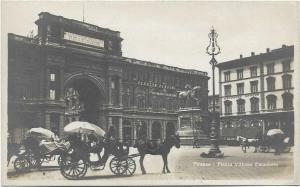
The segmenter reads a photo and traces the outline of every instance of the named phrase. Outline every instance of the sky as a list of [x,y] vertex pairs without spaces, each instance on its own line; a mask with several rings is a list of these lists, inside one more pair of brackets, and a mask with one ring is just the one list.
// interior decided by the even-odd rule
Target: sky
[[[291,45],[296,44],[298,21],[297,2],[210,2],[206,1],[198,2],[165,2],[160,1],[150,2],[120,2],[78,1],[74,2],[70,1],[31,1],[2,1],[1,11],[2,35],[2,39],[7,39],[7,33],[13,33],[26,36],[32,30],[37,34],[37,28],[33,21],[38,20],[38,14],[45,11],[57,15],[83,21],[83,11],[86,22],[114,30],[120,31],[123,39],[122,46],[123,56],[143,60],[184,68],[206,71],[211,76],[211,67],[209,64],[210,57],[206,53],[206,48],[209,43],[208,33],[213,25],[219,35],[218,39],[218,43],[221,48],[221,52],[216,58],[218,62],[222,62],[239,58],[240,53],[245,57],[250,56],[251,52],[260,53],[265,52],[267,47],[269,49],[280,48],[282,44]],[[209,89],[213,86],[209,82]],[[218,86],[216,86],[216,91],[218,94]],[[216,84],[218,81],[218,77],[216,77]]]

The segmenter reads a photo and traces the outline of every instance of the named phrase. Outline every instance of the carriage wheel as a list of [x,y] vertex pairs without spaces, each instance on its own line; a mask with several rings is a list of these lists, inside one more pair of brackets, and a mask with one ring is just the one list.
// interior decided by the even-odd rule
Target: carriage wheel
[[84,160],[80,159],[75,159],[70,156],[66,157],[67,158],[62,159],[60,167],[60,171],[63,176],[67,179],[72,180],[80,179],[81,178],[86,174],[87,170],[87,165]]
[[110,170],[116,175],[130,176],[134,173],[136,169],[136,165],[134,160],[133,159],[128,157],[127,159],[121,160],[116,157],[115,157],[111,160],[110,165]]
[[125,176],[129,176],[133,175],[136,169],[136,164],[134,160],[132,158],[128,157],[127,160],[118,161],[120,162],[120,167],[122,167],[121,171],[123,170],[125,171],[121,174]]
[[63,156],[59,155],[57,161],[59,166],[61,166],[62,162],[62,157]]
[[119,161],[117,157],[113,157],[111,161],[110,162],[110,169],[112,172],[113,173],[116,175],[120,175],[120,173],[118,169],[118,167]]
[[270,151],[270,147],[268,146],[259,146],[259,152],[266,153],[268,153]]
[[17,157],[15,161],[14,162],[14,167],[17,173],[18,172],[24,172],[29,171],[30,165],[30,163],[27,158],[23,157]]
[[36,157],[32,155],[29,157],[30,167],[32,168],[36,168],[40,166],[42,162],[41,159],[39,159]]

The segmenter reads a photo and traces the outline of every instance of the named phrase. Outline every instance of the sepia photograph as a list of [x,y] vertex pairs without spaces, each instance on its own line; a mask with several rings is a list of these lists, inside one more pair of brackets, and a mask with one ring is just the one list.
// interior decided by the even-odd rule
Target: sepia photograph
[[54,186],[73,185],[80,186],[209,185],[299,185],[298,153],[299,143],[299,115],[299,71],[299,2],[293,1],[113,1],[10,1],[1,1],[1,182],[5,186]]

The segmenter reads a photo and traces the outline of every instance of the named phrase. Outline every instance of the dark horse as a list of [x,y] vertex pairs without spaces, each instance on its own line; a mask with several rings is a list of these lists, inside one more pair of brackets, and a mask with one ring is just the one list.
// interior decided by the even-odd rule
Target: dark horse
[[172,147],[175,146],[176,148],[180,148],[180,140],[179,135],[172,135],[168,137],[167,137],[165,141],[162,143],[157,145],[153,145],[151,142],[143,140],[137,140],[137,141],[134,147],[136,147],[137,148],[140,155],[140,165],[142,173],[142,174],[146,174],[146,172],[143,163],[144,158],[146,154],[157,155],[161,155],[163,160],[164,164],[163,168],[162,173],[166,173],[165,170],[166,169],[168,174],[170,171],[168,167],[168,155]]

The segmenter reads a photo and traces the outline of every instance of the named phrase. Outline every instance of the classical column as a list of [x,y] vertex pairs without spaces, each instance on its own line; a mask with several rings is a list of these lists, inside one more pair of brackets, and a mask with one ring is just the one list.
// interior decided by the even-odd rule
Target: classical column
[[162,125],[161,131],[162,129],[162,134],[161,132],[162,136],[162,138],[161,136],[162,140],[165,140],[166,138],[166,122],[164,119]]
[[45,91],[46,89],[46,94],[45,95],[48,100],[50,99],[50,70],[48,66],[46,69],[46,73],[45,77],[46,75],[45,84],[46,84],[45,87],[46,85]]
[[45,115],[45,128],[51,130],[50,127],[50,115],[51,114],[47,113]]
[[112,121],[112,117],[110,115],[108,118],[108,124],[107,129],[108,131],[110,127],[113,126]]
[[111,105],[112,105],[112,79],[111,75],[108,75],[108,104]]
[[181,119],[178,115],[178,121],[177,126],[175,130],[178,131],[180,128]]
[[64,114],[60,114],[59,121],[59,136],[62,137],[63,136],[64,128]]
[[60,70],[60,100],[62,100],[63,102],[64,98],[64,70],[62,67]]
[[123,90],[122,81],[121,77],[119,77],[119,106],[122,107],[123,106],[122,97]]
[[147,131],[148,139],[150,139],[151,141],[152,137],[152,120],[149,120],[148,125],[148,129],[147,127],[148,133]]
[[123,124],[123,118],[121,117],[119,117],[119,128],[118,132],[119,136],[119,139],[122,143],[123,139],[123,127],[122,122]]
[[135,123],[133,123],[133,139],[136,140],[137,138],[137,127]]

